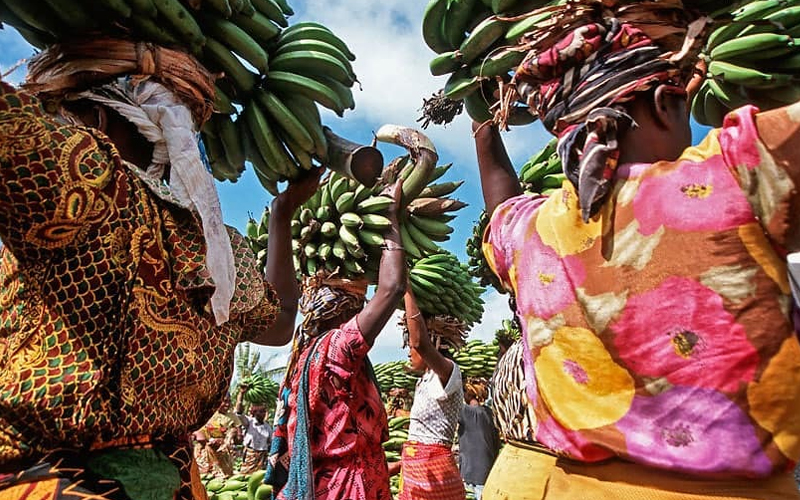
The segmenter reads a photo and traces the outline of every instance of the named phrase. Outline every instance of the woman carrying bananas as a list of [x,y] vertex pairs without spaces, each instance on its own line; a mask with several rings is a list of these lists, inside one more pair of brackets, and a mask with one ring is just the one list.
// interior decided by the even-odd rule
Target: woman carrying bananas
[[404,249],[400,242],[398,215],[400,210],[401,182],[391,185],[392,202],[387,215],[392,224],[385,234],[375,295],[364,306],[367,283],[318,274],[304,280],[300,308],[304,318],[296,333],[291,358],[280,390],[273,438],[265,480],[275,488],[278,500],[340,500],[390,500],[389,477],[382,443],[388,439],[387,417],[367,354],[376,338],[391,317],[406,287],[407,271]]
[[445,355],[447,347],[438,336],[434,344],[410,286],[408,286],[404,298],[405,311],[404,328],[407,338],[410,367],[414,373],[423,373],[416,386],[410,416],[408,440],[403,446],[401,461],[391,464],[391,474],[401,472],[399,500],[464,500],[466,493],[455,459],[451,450],[455,436],[459,415],[464,404],[461,373],[457,364]]
[[787,499],[800,497],[790,471],[800,452],[800,348],[789,313],[790,297],[783,254],[800,249],[800,103],[765,113],[748,106],[729,113],[720,129],[712,130],[698,146],[692,148],[686,94],[705,17],[697,18],[677,0],[650,3],[583,0],[550,10],[559,30],[541,29],[528,34],[528,52],[507,90],[505,106],[521,98],[559,140],[558,149],[568,181],[548,197],[523,197],[496,126],[473,124],[486,210],[493,215],[483,243],[487,260],[506,288],[514,293],[522,327],[524,372],[536,446],[522,446],[510,440],[490,472],[483,499],[600,499],[623,498],[672,499]]
[[198,129],[213,111],[213,77],[193,56],[181,51],[126,40],[87,38],[51,46],[31,60],[25,92],[0,81],[0,236],[5,244],[0,254],[0,468],[0,498],[205,499],[187,436],[206,422],[227,395],[236,344],[241,341],[280,346],[291,338],[299,290],[291,275],[290,221],[293,211],[311,195],[318,183],[319,171],[292,185],[273,202],[269,259],[264,277],[241,234],[223,225],[217,193],[197,139]]

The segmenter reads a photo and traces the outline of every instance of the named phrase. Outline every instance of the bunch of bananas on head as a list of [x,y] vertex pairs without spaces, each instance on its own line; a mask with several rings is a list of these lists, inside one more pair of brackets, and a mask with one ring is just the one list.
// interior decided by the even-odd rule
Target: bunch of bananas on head
[[[415,259],[442,251],[437,242],[448,241],[453,228],[449,223],[456,217],[450,213],[463,208],[467,204],[448,197],[462,182],[437,182],[449,169],[450,165],[436,166],[435,149],[419,131],[396,126],[394,132],[401,131],[426,144],[431,154],[421,155],[410,150],[409,154],[396,158],[385,167],[381,178],[370,188],[333,170],[322,181],[320,187],[309,200],[298,208],[291,223],[295,267],[298,274],[310,276],[320,273],[352,279],[364,279],[375,284],[386,230],[391,226],[387,212],[393,199],[385,192],[398,178],[402,184],[402,207],[399,227],[403,246],[409,259]],[[379,129],[378,138],[384,134]]]
[[382,393],[387,394],[393,389],[403,389],[409,391],[413,391],[419,376],[410,372],[405,361],[399,360],[374,365],[374,372]]
[[355,57],[344,42],[326,27],[311,21],[289,25],[287,17],[294,13],[285,0],[100,0],[96,2],[85,0],[3,0],[0,4],[0,22],[14,26],[30,43],[40,48],[59,42],[92,37],[101,34],[147,42],[192,52],[205,67],[221,76],[216,83],[215,115],[202,128],[203,143],[216,179],[236,181],[244,170],[246,160],[251,162],[262,185],[273,194],[277,193],[277,182],[298,177],[302,170],[327,161],[328,149],[317,105],[329,108],[340,116],[355,105],[351,89],[356,80],[352,65]]
[[[425,43],[438,54],[430,62],[430,71],[434,76],[449,75],[444,87],[444,96],[455,101],[463,100],[465,111],[476,121],[483,122],[492,118],[493,114],[489,109],[498,101],[495,95],[500,81],[507,81],[527,53],[516,44],[530,27],[547,17],[547,13],[539,13],[537,9],[565,2],[562,0],[430,0],[424,12],[422,30]],[[535,118],[521,107],[510,118],[510,125],[522,125],[531,123]]]
[[748,3],[733,12],[730,20],[722,21],[709,35],[702,55],[707,65],[706,78],[692,103],[692,114],[698,122],[713,126],[720,126],[726,113],[745,104],[753,104],[764,110],[780,107],[800,100],[800,0],[757,0]]
[[249,388],[244,392],[243,399],[253,405],[262,405],[270,407],[274,406],[278,396],[279,384],[275,381],[267,377],[260,373],[256,373],[240,381],[240,384],[246,384]]
[[257,260],[258,269],[262,270],[265,268],[267,258],[269,233],[268,235],[270,212],[269,207],[266,206],[258,222],[250,215],[245,228],[245,239],[256,256]]

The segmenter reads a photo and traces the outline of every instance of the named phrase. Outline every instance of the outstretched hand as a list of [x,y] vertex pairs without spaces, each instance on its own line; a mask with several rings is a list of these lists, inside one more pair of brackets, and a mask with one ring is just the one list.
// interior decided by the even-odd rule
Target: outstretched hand
[[387,216],[396,228],[399,221],[402,205],[402,180],[398,179],[395,183],[386,187],[382,193],[391,197],[393,201],[389,206],[387,210]]
[[275,200],[278,203],[283,205],[292,212],[309,199],[319,187],[319,181],[324,169],[322,166],[305,172],[298,178],[290,181],[287,188],[283,192],[279,193]]

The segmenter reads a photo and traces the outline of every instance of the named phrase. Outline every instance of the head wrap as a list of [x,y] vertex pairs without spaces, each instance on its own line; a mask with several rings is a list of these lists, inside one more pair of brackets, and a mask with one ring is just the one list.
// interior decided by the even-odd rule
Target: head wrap
[[[632,100],[637,92],[647,91],[661,84],[669,84],[679,93],[691,73],[690,54],[706,20],[692,21],[678,0],[651,2],[573,0],[553,9],[549,24],[531,33],[522,44],[531,49],[518,67],[510,85],[506,86],[499,118],[501,123],[516,99],[523,99],[551,133],[559,137],[558,149],[565,174],[577,190],[584,222],[595,215],[608,194],[619,155],[618,142],[619,134],[636,125],[620,104]],[[560,30],[553,30],[555,24],[562,26]]]
[[224,225],[219,201],[213,178],[203,162],[199,144],[198,129],[212,111],[209,98],[213,98],[213,78],[191,55],[149,44],[110,39],[99,39],[51,46],[32,60],[26,87],[34,92],[47,94],[68,100],[87,99],[110,108],[135,125],[142,136],[154,145],[151,164],[144,173],[128,165],[136,175],[141,175],[151,185],[162,186],[165,169],[169,166],[169,199],[180,206],[195,211],[200,217],[207,249],[206,263],[215,287],[211,303],[217,325],[229,320],[230,302],[234,294],[235,270],[230,238]]
[[300,327],[302,335],[313,337],[323,333],[319,328],[323,322],[338,317],[346,315],[352,316],[364,307],[367,283],[363,281],[333,278],[326,278],[316,275],[304,279],[299,307],[300,312],[305,316]]

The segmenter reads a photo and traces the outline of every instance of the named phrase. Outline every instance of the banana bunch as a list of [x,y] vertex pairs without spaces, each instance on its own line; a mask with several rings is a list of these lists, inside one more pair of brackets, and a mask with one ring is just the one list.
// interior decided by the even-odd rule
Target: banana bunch
[[428,320],[428,328],[431,333],[450,338],[456,338],[452,335],[447,335],[452,329],[465,336],[467,329],[479,321],[483,314],[484,304],[481,294],[486,290],[473,281],[468,271],[468,266],[459,262],[456,256],[448,252],[431,255],[414,261],[409,271],[409,281],[420,310]]
[[562,164],[557,152],[557,138],[552,138],[544,148],[530,157],[520,169],[519,174],[519,179],[525,191],[534,194],[548,194],[554,190],[560,188],[566,177],[562,170]]
[[410,423],[410,418],[406,416],[391,417],[388,422],[389,430],[389,439],[382,444],[388,462],[395,462],[400,460],[400,453],[402,449],[402,445],[408,440],[408,430]]
[[507,293],[494,273],[489,267],[482,250],[483,236],[489,221],[486,211],[482,209],[479,219],[473,226],[473,233],[466,243],[466,251],[468,258],[469,274],[479,280],[478,282],[482,287],[491,286],[499,293],[503,294]]
[[[430,71],[434,76],[449,75],[444,87],[444,97],[454,101],[463,101],[465,110],[475,121],[484,122],[494,115],[491,110],[497,101],[495,95],[500,81],[508,81],[512,73],[523,59],[527,51],[516,42],[536,24],[547,18],[548,14],[538,9],[564,2],[563,0],[430,0],[423,15],[422,29],[424,41],[437,55],[429,62]],[[524,125],[532,122],[535,118],[522,106],[517,106],[508,123],[515,125]]]
[[256,404],[260,405],[273,406],[277,399],[279,387],[278,383],[264,376],[260,372],[245,378],[239,383],[249,385],[243,396],[245,401],[251,404]]
[[490,378],[492,375],[496,366],[499,348],[496,342],[491,344],[486,344],[479,340],[475,339],[467,342],[466,346],[455,354],[453,359],[458,365],[463,377],[473,377]]
[[270,211],[266,206],[259,221],[256,221],[251,214],[245,227],[245,238],[254,254],[256,255],[258,268],[262,272],[266,265],[268,249],[268,235]]
[[391,197],[380,193],[399,178],[402,182],[404,208],[400,218],[400,233],[403,245],[409,258],[418,258],[442,251],[437,242],[447,241],[454,228],[449,224],[456,216],[449,214],[467,205],[449,197],[463,182],[437,182],[452,165],[434,166],[435,157],[420,161],[411,154],[394,159],[384,170],[382,176],[373,187],[368,187],[335,171],[331,171],[311,198],[297,210],[291,222],[295,268],[299,275],[314,275],[319,271],[353,279],[365,278],[372,283],[376,282],[384,233],[392,225],[385,212],[392,203]]
[[521,332],[518,325],[513,321],[509,319],[504,319],[501,324],[501,328],[495,331],[495,344],[499,344],[501,341],[506,342],[510,345],[521,337]]
[[800,33],[800,0],[755,0],[732,12],[732,22],[717,28],[709,35],[702,55],[708,64],[706,78],[692,102],[692,113],[698,122],[713,126],[720,126],[726,113],[745,104],[754,104],[764,111],[800,101]]
[[203,126],[202,137],[213,175],[218,180],[235,182],[244,170],[246,160],[251,162],[262,185],[272,194],[277,194],[277,182],[295,178],[305,169],[326,161],[328,151],[317,104],[331,109],[340,116],[355,105],[351,88],[357,80],[351,64],[355,57],[344,42],[327,28],[315,22],[302,22],[290,26],[286,18],[294,12],[285,0],[101,0],[97,2],[82,0],[1,0],[0,21],[13,26],[32,44],[40,48],[82,34],[102,33],[153,42],[164,46],[184,48],[193,53],[208,69],[222,76],[216,82],[215,107],[218,113]]
[[395,388],[413,391],[419,377],[408,370],[408,364],[404,361],[390,361],[392,362],[381,363],[374,366],[374,372],[380,388],[383,394],[388,394],[390,390]]
[[303,172],[328,161],[329,145],[317,105],[328,108],[340,116],[348,109],[354,109],[355,103],[351,88],[357,80],[351,64],[355,57],[344,42],[324,26],[310,21],[293,25],[283,30],[270,45],[269,70],[264,80],[248,92],[243,104],[239,132],[246,158],[251,161],[259,181],[271,194],[277,194],[277,182],[298,177]]

